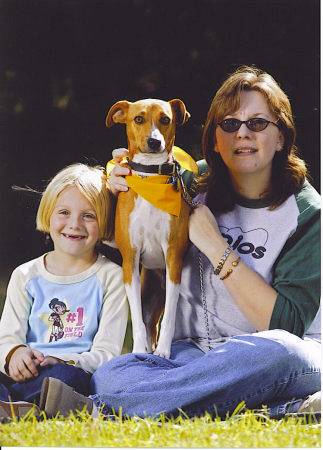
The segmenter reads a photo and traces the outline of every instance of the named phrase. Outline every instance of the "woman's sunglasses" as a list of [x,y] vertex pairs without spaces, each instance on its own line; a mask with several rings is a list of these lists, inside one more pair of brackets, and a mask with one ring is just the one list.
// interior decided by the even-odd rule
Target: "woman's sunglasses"
[[258,132],[262,131],[267,127],[269,123],[271,123],[278,127],[277,123],[269,121],[265,119],[261,118],[252,118],[246,121],[241,121],[237,119],[233,118],[228,118],[217,124],[218,125],[226,132],[227,132],[231,133],[236,131],[240,128],[242,124],[246,124],[247,128],[252,131],[254,132]]

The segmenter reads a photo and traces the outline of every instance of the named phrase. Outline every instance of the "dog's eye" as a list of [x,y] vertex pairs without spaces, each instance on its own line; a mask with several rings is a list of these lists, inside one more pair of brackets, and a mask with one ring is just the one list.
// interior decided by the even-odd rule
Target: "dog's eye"
[[170,119],[166,116],[164,116],[160,118],[160,122],[164,125],[168,125],[170,123]]
[[144,123],[145,120],[144,119],[142,116],[136,116],[134,119],[134,120],[136,124],[140,124]]

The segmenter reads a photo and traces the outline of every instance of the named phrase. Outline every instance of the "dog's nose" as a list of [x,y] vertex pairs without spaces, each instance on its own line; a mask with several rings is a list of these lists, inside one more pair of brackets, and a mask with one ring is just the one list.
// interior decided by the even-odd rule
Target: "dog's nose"
[[160,147],[161,143],[161,141],[157,139],[151,138],[150,138],[147,140],[149,148],[153,151],[158,151]]

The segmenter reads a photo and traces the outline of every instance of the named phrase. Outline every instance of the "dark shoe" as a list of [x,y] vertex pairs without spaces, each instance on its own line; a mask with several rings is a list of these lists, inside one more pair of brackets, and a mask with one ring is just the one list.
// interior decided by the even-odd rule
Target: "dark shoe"
[[90,415],[93,410],[93,401],[89,398],[82,395],[74,391],[74,389],[56,378],[46,377],[43,382],[40,397],[40,408],[45,411],[47,417],[49,418],[58,415],[66,417],[72,413],[76,414],[82,411],[87,411]]
[[19,419],[28,416],[33,417],[31,416],[39,417],[41,413],[40,408],[35,404],[22,401],[14,402],[10,402],[0,401],[0,420],[3,421],[14,419]]

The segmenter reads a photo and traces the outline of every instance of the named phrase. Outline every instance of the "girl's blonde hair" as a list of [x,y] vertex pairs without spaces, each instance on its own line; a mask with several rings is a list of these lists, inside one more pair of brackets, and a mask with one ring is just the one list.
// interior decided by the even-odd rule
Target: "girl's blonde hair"
[[214,149],[216,142],[215,130],[218,123],[222,121],[224,117],[237,111],[239,107],[241,92],[246,91],[258,91],[263,95],[276,119],[280,130],[284,137],[284,144],[282,150],[276,153],[273,161],[271,181],[271,185],[268,191],[264,192],[262,196],[263,200],[274,208],[284,202],[289,196],[300,188],[304,182],[307,170],[304,161],[297,156],[297,149],[295,145],[296,132],[290,103],[287,96],[271,75],[253,66],[242,66],[227,78],[217,92],[211,104],[207,117],[202,138],[202,145],[204,156],[210,168],[210,172],[199,180],[199,188],[200,192],[206,191],[210,192],[209,199],[214,205],[210,205],[214,211],[231,211],[235,203],[233,189],[228,170],[219,154]]
[[36,218],[36,226],[37,230],[48,233],[50,225],[50,219],[55,207],[58,196],[65,188],[73,186],[77,187],[81,193],[84,195],[94,208],[97,216],[99,231],[99,240],[110,240],[113,236],[114,224],[113,201],[112,195],[107,186],[107,179],[103,167],[98,166],[92,167],[81,163],[77,163],[66,167],[57,173],[48,184],[42,195]]

